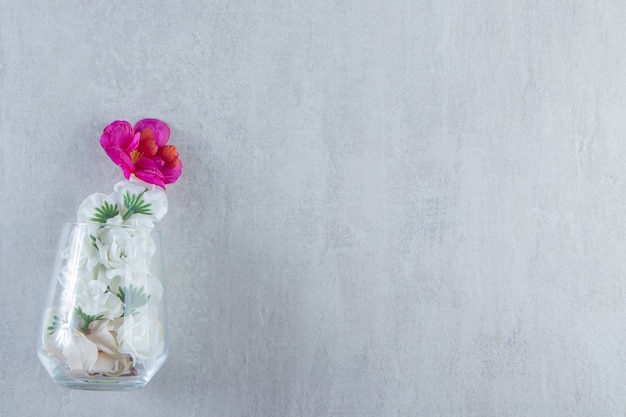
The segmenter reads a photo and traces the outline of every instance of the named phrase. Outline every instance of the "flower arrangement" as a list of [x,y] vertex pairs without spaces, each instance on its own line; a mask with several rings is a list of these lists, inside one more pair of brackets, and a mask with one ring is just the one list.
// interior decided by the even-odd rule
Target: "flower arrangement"
[[144,372],[155,372],[165,358],[166,343],[164,325],[163,285],[151,266],[158,245],[153,236],[154,227],[162,220],[168,209],[166,185],[174,183],[181,175],[182,167],[176,147],[168,144],[170,130],[166,123],[156,119],[143,119],[133,126],[125,121],[114,121],[105,127],[99,142],[112,161],[122,169],[125,179],[115,184],[111,194],[96,193],[87,197],[78,208],[77,223],[73,224],[61,248],[57,267],[53,273],[53,284],[59,288],[56,298],[45,312],[40,357],[49,370],[61,364],[66,377],[114,378],[135,377]]

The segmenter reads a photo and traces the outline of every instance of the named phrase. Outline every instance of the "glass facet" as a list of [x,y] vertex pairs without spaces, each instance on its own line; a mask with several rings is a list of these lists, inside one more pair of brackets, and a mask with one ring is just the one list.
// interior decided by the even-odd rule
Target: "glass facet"
[[167,316],[161,236],[159,230],[137,227],[90,223],[72,223],[63,226],[51,276],[37,344],[38,356],[53,380],[59,385],[76,389],[101,390],[130,390],[142,388],[161,367],[167,356],[168,345]]

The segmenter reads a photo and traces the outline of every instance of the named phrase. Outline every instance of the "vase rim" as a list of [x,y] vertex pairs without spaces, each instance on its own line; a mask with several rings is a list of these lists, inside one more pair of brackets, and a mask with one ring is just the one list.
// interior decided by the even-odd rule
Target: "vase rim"
[[89,222],[67,222],[63,223],[63,227],[81,227],[79,228],[98,227],[115,228],[124,229],[134,229],[147,231],[152,232],[160,232],[161,230],[159,225],[155,225],[154,227],[149,227],[132,225],[124,224],[119,225],[103,223]]

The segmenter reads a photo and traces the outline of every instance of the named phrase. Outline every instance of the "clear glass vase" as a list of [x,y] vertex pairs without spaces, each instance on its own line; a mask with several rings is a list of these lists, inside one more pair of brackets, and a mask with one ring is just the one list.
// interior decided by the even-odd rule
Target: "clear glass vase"
[[90,223],[71,223],[63,226],[51,276],[37,344],[38,356],[53,380],[59,385],[76,389],[99,390],[127,390],[138,389],[146,385],[164,363],[168,349],[167,312],[163,270],[163,257],[160,231],[147,228]]

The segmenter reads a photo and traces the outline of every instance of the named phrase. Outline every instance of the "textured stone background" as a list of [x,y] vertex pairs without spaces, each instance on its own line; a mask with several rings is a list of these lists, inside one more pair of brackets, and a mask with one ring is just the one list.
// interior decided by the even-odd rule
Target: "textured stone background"
[[[626,333],[624,281],[626,277],[626,7],[623,1],[386,1],[186,1],[183,7],[167,1],[0,1],[0,387],[0,415],[57,416],[576,416],[623,416],[626,412]],[[90,192],[108,192],[121,175],[97,144],[102,128],[113,119],[137,119],[156,116],[168,122],[184,163],[184,175],[169,190],[171,209],[163,225],[166,240],[171,339],[170,359],[146,389],[133,393],[96,393],[64,390],[53,385],[34,353],[34,342],[60,225],[73,219],[76,207]]]

